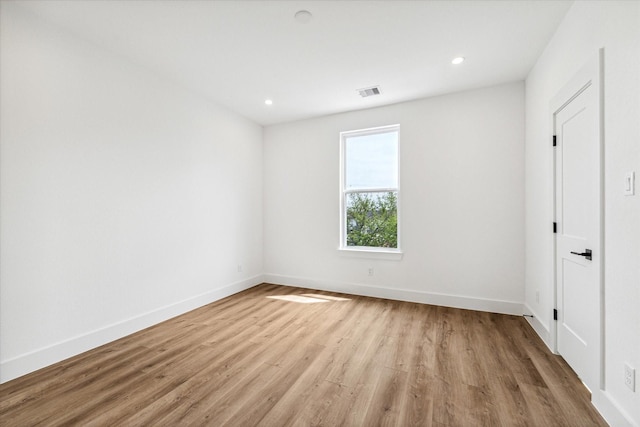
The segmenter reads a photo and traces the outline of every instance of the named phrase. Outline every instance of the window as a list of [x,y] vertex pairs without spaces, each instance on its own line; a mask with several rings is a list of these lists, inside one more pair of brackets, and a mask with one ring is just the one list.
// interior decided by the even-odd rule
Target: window
[[399,252],[398,212],[399,190],[399,125],[382,127],[341,133],[341,249],[354,249]]

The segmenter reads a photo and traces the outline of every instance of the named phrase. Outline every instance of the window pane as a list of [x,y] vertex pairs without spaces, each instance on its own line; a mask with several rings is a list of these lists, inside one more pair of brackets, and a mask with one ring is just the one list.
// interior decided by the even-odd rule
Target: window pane
[[346,246],[397,248],[397,192],[368,192],[364,193],[346,193]]
[[345,184],[347,189],[395,188],[398,186],[398,131],[368,135],[347,137],[345,150],[346,170]]

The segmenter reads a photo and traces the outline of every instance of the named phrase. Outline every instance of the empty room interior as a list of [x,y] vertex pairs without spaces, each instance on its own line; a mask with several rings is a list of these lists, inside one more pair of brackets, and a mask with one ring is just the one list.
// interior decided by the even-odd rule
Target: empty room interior
[[0,424],[4,426],[55,425],[410,426],[640,426],[640,1],[489,1],[126,1],[0,0]]

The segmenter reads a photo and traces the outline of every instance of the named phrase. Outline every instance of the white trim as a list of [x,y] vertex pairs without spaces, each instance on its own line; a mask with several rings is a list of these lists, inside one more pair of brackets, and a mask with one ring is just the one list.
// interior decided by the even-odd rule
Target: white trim
[[609,425],[619,427],[640,427],[640,426],[633,421],[631,416],[625,412],[621,405],[616,402],[609,393],[604,390],[598,390],[592,394],[592,404]]
[[[401,153],[400,144],[401,136],[400,123],[358,130],[344,131],[340,133],[340,172],[339,183],[340,187],[339,216],[340,220],[339,241],[339,250],[350,250],[346,243],[346,194],[357,193],[395,192],[397,196],[397,228],[396,232],[397,236],[397,251],[400,252],[401,246]],[[397,186],[393,188],[380,188],[346,189],[346,139],[355,136],[375,135],[393,132],[397,133]],[[375,250],[379,248],[366,248]],[[355,250],[363,250],[361,248]]]
[[361,189],[357,188],[353,189],[345,189],[342,191],[346,194],[355,193],[381,193],[394,192],[398,192],[398,188],[394,187],[391,187],[387,188],[373,188]]
[[346,247],[342,248],[338,248],[339,254],[340,256],[364,259],[372,259],[394,261],[398,261],[402,260],[403,252],[399,250],[386,250],[381,248],[359,247]]
[[1,384],[8,381],[108,343],[164,321],[252,287],[264,282],[262,274],[247,279],[227,285],[181,301],[112,324],[101,328],[7,360],[0,362]]
[[443,306],[457,308],[496,313],[516,315],[523,315],[523,304],[519,302],[489,299],[404,289],[374,286],[365,284],[333,281],[316,278],[298,277],[275,274],[264,274],[265,282],[280,285],[291,286],[364,296]]
[[535,312],[525,303],[524,306],[524,313],[533,315],[534,317],[525,316],[525,318],[537,334],[542,340],[549,349],[549,350],[553,352],[553,349],[551,343],[551,335],[548,327],[544,325]]

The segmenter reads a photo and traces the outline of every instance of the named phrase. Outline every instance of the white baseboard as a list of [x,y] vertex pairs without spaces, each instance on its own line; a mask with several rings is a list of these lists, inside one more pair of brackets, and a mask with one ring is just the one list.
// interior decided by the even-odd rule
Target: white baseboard
[[615,401],[605,390],[600,390],[592,394],[592,403],[605,420],[610,426],[621,427],[639,427],[639,424],[635,423],[631,418]]
[[523,304],[518,302],[484,299],[480,298],[410,290],[375,286],[363,284],[349,283],[309,278],[305,278],[274,274],[264,274],[264,281],[269,283],[292,286],[365,296],[444,306],[450,307],[497,313],[519,315],[523,315]]
[[551,335],[548,327],[543,324],[536,313],[525,303],[524,306],[524,313],[533,315],[535,317],[525,317],[530,325],[542,340],[549,349],[553,352],[551,341]]
[[[615,401],[605,390],[597,390],[592,394],[591,401],[592,404],[609,425],[619,427],[640,427],[635,423],[631,419],[631,418]],[[524,308],[526,314],[532,314],[536,317],[525,317],[534,330],[540,337],[547,346],[553,352],[551,344],[551,337],[549,329],[540,321],[538,317],[529,306],[525,303]]]
[[253,277],[218,288],[204,293],[154,310],[57,343],[1,362],[0,367],[0,384],[79,354],[159,323],[210,303],[250,288],[263,282],[264,278],[261,274]]

